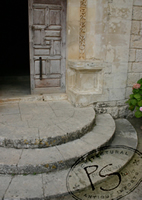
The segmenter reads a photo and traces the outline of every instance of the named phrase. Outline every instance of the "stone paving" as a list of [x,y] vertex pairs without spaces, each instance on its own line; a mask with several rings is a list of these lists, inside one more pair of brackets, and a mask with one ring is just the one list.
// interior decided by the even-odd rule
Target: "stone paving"
[[[0,133],[4,133],[5,129],[7,132],[5,139],[5,145],[2,144],[3,138],[1,138],[0,157],[0,200],[14,200],[39,199],[44,200],[48,199],[57,200],[73,200],[72,196],[68,194],[67,185],[67,178],[70,168],[78,158],[85,154],[88,155],[89,151],[94,154],[99,153],[99,148],[111,143],[112,146],[117,145],[121,145],[128,146],[133,148],[137,148],[137,135],[134,129],[126,119],[120,119],[116,120],[116,132],[115,129],[115,122],[109,114],[96,115],[92,107],[83,108],[74,108],[66,101],[46,102],[40,101],[42,102],[25,102],[20,101],[13,103],[5,103],[0,106]],[[22,145],[20,146],[13,145],[17,141],[23,141],[23,134],[29,129],[34,130],[38,129],[38,136],[39,140],[44,137],[48,140],[52,136],[52,132],[59,129],[48,129],[50,125],[57,127],[57,121],[52,120],[59,118],[60,124],[68,128],[59,130],[63,130],[58,135],[61,139],[64,134],[69,139],[63,141],[59,144],[52,143],[51,146],[30,146],[31,144],[26,144],[27,146]],[[123,157],[114,155],[109,156],[106,154],[103,163],[100,156],[91,161],[91,164],[103,165],[104,161],[108,163],[112,161],[117,165],[117,169],[109,169],[119,171],[133,157],[134,153],[133,152],[128,155]],[[132,193],[122,198],[140,200],[141,191],[140,191],[140,185],[137,190],[139,194],[132,195]],[[89,186],[89,182],[81,182],[81,188],[85,188]],[[36,116],[40,119],[42,119],[42,125],[45,124],[44,129],[39,125]],[[36,131],[35,134],[31,134],[30,139],[35,139]],[[100,182],[100,179],[95,178],[93,183]],[[39,134],[41,129],[43,130],[43,134],[41,138]],[[77,137],[70,137],[73,133],[74,130],[76,136]],[[90,157],[87,155],[87,163],[90,162]],[[66,119],[61,116],[65,113],[61,111],[65,111]],[[47,117],[51,123],[50,124],[44,119]],[[29,136],[30,132],[26,133],[26,137]],[[82,173],[79,180],[84,176]],[[48,109],[50,114],[51,119],[48,114]],[[76,127],[72,127],[74,122]],[[6,145],[12,143],[13,146]],[[78,180],[76,175],[74,180]],[[103,178],[103,182],[108,181]],[[33,123],[35,119],[37,123]],[[90,196],[90,192],[88,189],[88,193]],[[79,197],[83,200],[83,196]],[[50,132],[46,132],[47,129]],[[84,193],[80,193],[81,196]],[[76,121],[81,123],[76,123]]]
[[83,109],[73,107],[68,101],[58,101],[54,102],[50,101],[46,102],[41,101],[33,102],[23,102],[21,101],[16,103],[4,103],[0,105],[0,146],[2,147],[27,148],[35,148],[48,147],[58,145],[79,138],[92,129],[95,122],[95,113],[92,107],[82,108]]
[[[96,150],[103,145],[109,144],[113,137],[115,130],[115,124],[113,118],[108,114],[104,114],[102,115],[98,115],[96,119],[96,125],[91,131],[87,133],[83,136],[78,139],[65,143],[65,144],[53,146],[48,148],[28,149],[22,149],[6,148],[0,147],[0,173],[5,174],[3,173],[16,174],[22,174],[45,173],[70,167],[78,158],[87,153],[93,151],[91,150]],[[105,127],[105,132],[103,131]]]

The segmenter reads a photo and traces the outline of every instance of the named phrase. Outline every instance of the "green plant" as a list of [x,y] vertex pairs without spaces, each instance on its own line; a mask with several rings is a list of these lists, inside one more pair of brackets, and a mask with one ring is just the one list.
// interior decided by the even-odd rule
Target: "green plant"
[[132,89],[132,93],[134,93],[130,95],[130,99],[127,101],[125,102],[129,104],[129,110],[134,111],[135,109],[135,117],[139,118],[142,117],[142,77],[141,79],[137,81],[137,83],[133,85]]

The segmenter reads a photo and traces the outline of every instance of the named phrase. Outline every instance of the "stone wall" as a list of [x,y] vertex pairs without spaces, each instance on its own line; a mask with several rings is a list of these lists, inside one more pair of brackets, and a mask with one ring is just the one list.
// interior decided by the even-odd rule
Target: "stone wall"
[[68,48],[67,57],[67,94],[70,101],[76,106],[85,106],[93,104],[97,112],[102,113],[111,113],[114,118],[127,116],[129,114],[128,107],[125,103],[126,99],[131,92],[132,86],[142,75],[142,68],[140,65],[142,62],[142,22],[139,20],[142,20],[142,0],[72,0],[68,0],[67,23],[67,50]]
[[134,0],[133,9],[132,20],[131,35],[130,46],[129,59],[129,63],[128,76],[126,94],[126,98],[129,98],[129,96],[132,92],[132,88],[133,84],[137,82],[141,77],[142,79],[142,0]]

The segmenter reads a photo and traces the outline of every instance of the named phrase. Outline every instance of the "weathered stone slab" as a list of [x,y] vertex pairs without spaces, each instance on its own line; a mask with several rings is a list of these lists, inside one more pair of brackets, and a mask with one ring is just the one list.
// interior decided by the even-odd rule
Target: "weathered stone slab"
[[[72,106],[69,102],[64,100],[65,101],[39,102],[19,102],[19,106],[20,110],[19,114],[13,114],[9,120],[9,114],[6,114],[9,108],[8,112],[12,113],[13,107],[9,106],[9,104],[5,104],[2,108],[3,112],[6,112],[5,114],[1,114],[2,118],[0,120],[1,121],[0,126],[0,146],[5,147],[24,148],[28,149],[29,148],[37,148],[48,147],[57,145],[71,141],[80,137],[87,133],[87,132],[93,128],[95,120],[95,112],[92,107],[82,108],[76,108]],[[8,105],[8,109],[4,106]],[[3,110],[6,109],[6,111]]]
[[134,0],[134,5],[141,6],[142,6],[142,1],[140,0]]
[[27,176],[16,176],[13,178],[11,183],[9,187],[4,196],[4,198],[5,200],[8,199],[8,200],[13,199],[17,200],[22,199],[24,200],[27,199],[35,200],[40,199],[40,200],[44,199],[43,193],[42,182],[42,175],[31,175]]
[[[111,116],[107,114],[106,115],[102,115],[98,116],[97,120],[96,125],[93,129],[92,132],[88,132],[85,136],[79,135],[77,135],[77,137],[82,139],[71,138],[71,140],[75,139],[77,139],[71,142],[67,142],[66,144],[59,145],[55,147],[50,147],[46,149],[45,148],[41,149],[26,149],[19,151],[15,149],[7,149],[6,154],[3,154],[4,158],[0,160],[1,161],[0,170],[1,173],[5,173],[7,172],[11,174],[13,173],[18,174],[24,174],[41,173],[64,169],[72,165],[75,160],[86,153],[98,148],[102,145],[107,144],[110,142],[114,134],[115,128],[115,124]],[[9,155],[11,159],[12,155],[16,152],[21,152],[20,157],[21,158],[18,157],[19,160],[12,159],[12,161],[13,162],[8,164],[9,160]],[[1,153],[3,152],[4,148],[1,148]],[[91,144],[88,142],[90,140]],[[70,135],[67,137],[71,137]]]
[[6,190],[7,190],[12,178],[13,177],[6,175],[8,176],[0,175],[0,186],[1,184],[0,189],[0,199],[2,200],[5,194]]
[[132,35],[131,38],[131,42],[130,46],[133,48],[139,48],[139,50],[142,46],[142,36],[140,35]]
[[136,50],[136,62],[142,62],[142,50]]
[[133,19],[136,20],[142,20],[142,7],[133,7]]

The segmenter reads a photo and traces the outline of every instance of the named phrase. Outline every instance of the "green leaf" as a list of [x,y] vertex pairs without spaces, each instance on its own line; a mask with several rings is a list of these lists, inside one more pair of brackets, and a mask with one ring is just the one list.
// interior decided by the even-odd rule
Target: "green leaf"
[[135,98],[139,101],[140,99],[141,101],[141,95],[139,94],[135,94],[134,97]]
[[137,104],[137,100],[136,99],[132,99],[130,100],[131,104],[135,106]]
[[131,104],[131,100],[130,99],[124,103],[128,103],[130,105]]
[[139,89],[135,89],[134,87],[133,92],[133,94],[137,94],[139,91]]
[[130,97],[131,99],[134,98],[134,94],[131,94]]
[[138,80],[137,83],[142,84],[142,78]]
[[138,102],[138,106],[141,107],[142,107],[142,100]]
[[139,107],[136,107],[136,110],[139,110]]
[[129,107],[129,110],[133,111],[135,109],[135,105],[134,107],[133,105]]
[[142,112],[138,110],[138,111],[135,112],[135,117],[138,118],[142,117]]
[[140,89],[139,94],[142,95],[142,90],[141,91]]

